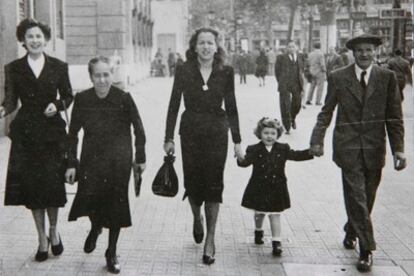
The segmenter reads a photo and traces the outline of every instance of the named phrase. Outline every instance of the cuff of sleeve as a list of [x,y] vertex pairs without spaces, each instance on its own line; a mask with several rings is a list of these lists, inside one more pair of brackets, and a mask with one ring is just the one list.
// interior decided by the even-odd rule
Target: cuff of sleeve
[[232,138],[234,144],[238,144],[241,143],[241,138],[239,134],[235,135],[233,135]]
[[56,100],[52,102],[56,107],[58,111],[62,111],[64,109],[63,107],[62,100]]
[[144,147],[139,147],[136,149],[135,158],[135,162],[138,164],[144,163],[146,162],[146,158],[145,151]]

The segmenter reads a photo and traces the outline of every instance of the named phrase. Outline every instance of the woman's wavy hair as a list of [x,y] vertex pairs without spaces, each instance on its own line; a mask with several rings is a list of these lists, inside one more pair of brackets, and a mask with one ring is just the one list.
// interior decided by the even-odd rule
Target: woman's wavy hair
[[276,129],[277,133],[277,138],[280,138],[284,131],[283,127],[279,120],[266,117],[264,117],[258,121],[257,126],[254,130],[254,133],[258,139],[261,139],[261,132],[262,132],[264,128],[272,128]]
[[217,51],[214,55],[214,59],[213,64],[220,66],[224,65],[225,59],[225,52],[222,47],[219,46],[219,33],[215,30],[211,28],[206,27],[202,27],[204,28],[197,29],[193,35],[191,37],[189,43],[189,48],[186,52],[186,59],[189,61],[197,61],[198,56],[195,50],[199,34],[202,33],[210,33],[214,35],[215,40],[217,47]]
[[38,21],[32,18],[27,18],[22,20],[19,24],[16,29],[16,36],[19,42],[24,42],[25,35],[28,29],[35,27],[39,27],[42,32],[44,36],[46,41],[49,41],[51,38],[51,28],[46,24]]

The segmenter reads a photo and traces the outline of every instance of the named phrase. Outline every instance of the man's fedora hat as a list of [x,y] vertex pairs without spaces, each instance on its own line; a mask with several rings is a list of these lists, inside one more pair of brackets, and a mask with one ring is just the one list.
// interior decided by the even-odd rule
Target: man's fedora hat
[[382,41],[380,37],[374,35],[368,34],[363,34],[348,40],[345,45],[346,45],[346,47],[352,51],[355,46],[356,45],[362,43],[368,43],[378,46],[382,44]]

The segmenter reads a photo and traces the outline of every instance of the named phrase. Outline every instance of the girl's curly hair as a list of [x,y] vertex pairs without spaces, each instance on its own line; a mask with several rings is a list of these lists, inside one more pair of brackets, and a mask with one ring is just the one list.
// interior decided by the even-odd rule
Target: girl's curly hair
[[277,138],[278,138],[283,134],[284,130],[282,125],[279,120],[272,118],[264,117],[258,121],[257,126],[254,130],[254,133],[258,139],[261,139],[261,133],[264,128],[273,128],[277,130]]

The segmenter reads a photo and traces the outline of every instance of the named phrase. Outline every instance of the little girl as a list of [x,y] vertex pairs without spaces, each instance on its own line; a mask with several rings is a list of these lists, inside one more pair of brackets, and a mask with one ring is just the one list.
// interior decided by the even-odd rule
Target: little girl
[[283,132],[283,127],[277,119],[271,119],[264,116],[258,123],[254,133],[261,141],[258,143],[247,147],[245,158],[237,160],[239,166],[247,167],[253,163],[253,171],[243,196],[242,206],[255,210],[255,244],[263,244],[263,232],[262,228],[265,215],[268,214],[271,228],[273,253],[274,256],[281,256],[282,251],[281,246],[281,212],[286,209],[290,208],[290,201],[285,173],[285,164],[287,160],[292,160],[299,161],[312,159],[313,157],[308,150],[299,151],[291,150],[288,144],[284,144],[276,142]]

